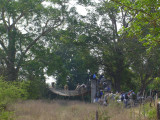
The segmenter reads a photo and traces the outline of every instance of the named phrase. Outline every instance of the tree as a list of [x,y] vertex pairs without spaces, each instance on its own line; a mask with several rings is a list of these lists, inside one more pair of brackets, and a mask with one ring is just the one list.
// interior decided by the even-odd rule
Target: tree
[[[159,21],[160,23],[160,13],[159,6],[160,2],[156,0],[143,0],[139,1],[131,0],[111,0],[113,1],[119,5],[119,6],[124,7],[125,11],[132,16],[133,16],[133,21],[131,22],[130,23],[128,28],[123,30],[126,31],[127,31],[130,36],[137,36],[140,41],[143,41],[144,45],[149,46],[150,49],[155,46],[159,45],[160,41],[159,39],[160,33],[159,35],[160,26]],[[146,26],[147,26],[148,33],[146,35],[145,32]],[[145,36],[144,35],[145,33]]]
[[127,41],[126,51],[127,57],[128,60],[130,65],[130,69],[132,70],[136,77],[135,77],[137,80],[137,88],[142,94],[145,89],[146,89],[148,85],[154,81],[156,77],[159,77],[159,69],[160,71],[159,62],[160,58],[159,53],[159,49],[155,48],[150,51],[150,53],[146,53],[147,47],[143,46],[141,42],[138,41],[138,39],[131,39]]
[[[158,50],[159,44],[159,22],[160,18],[159,9],[159,1],[153,0],[154,1],[146,0],[137,1],[131,0],[111,0],[114,1],[118,6],[123,7],[126,12],[131,16],[132,16],[132,20],[129,22],[128,26],[123,28],[121,31],[123,38],[124,36],[128,39],[127,43],[131,42],[128,47],[129,51],[128,51],[130,55],[129,56],[130,60],[132,61],[130,66],[138,77],[139,83],[139,88],[142,93],[146,88],[155,78],[159,76],[159,66],[157,61],[159,61],[159,53],[158,55],[159,49]],[[137,55],[134,58],[133,55]],[[139,40],[140,42],[136,41]],[[144,46],[141,45],[143,44]]]
[[[57,43],[56,49],[51,49],[49,50],[57,56],[57,58],[60,58],[57,64],[59,64],[54,73],[53,68],[53,67],[48,66],[48,72],[49,72],[55,76],[57,77],[57,84],[59,87],[63,87],[66,84],[68,84],[70,89],[75,89],[75,88],[78,83],[80,84],[89,82],[87,79],[88,75],[88,71],[94,72],[97,71],[99,66],[97,64],[96,58],[91,55],[90,52],[90,42],[92,41],[89,36],[85,35],[89,33],[83,31],[89,30],[87,29],[86,28],[87,24],[86,24],[79,19],[73,19],[73,15],[68,18],[72,18],[72,19],[69,23],[68,21],[68,26],[66,30],[59,31],[57,34],[56,44]],[[53,43],[52,43],[52,45],[56,43]]]
[[[110,41],[110,46],[106,46],[101,49],[106,49],[103,56],[104,64],[106,72],[107,70],[108,75],[113,77],[115,81],[117,75],[117,80],[118,82],[114,82],[114,83],[118,83],[119,87],[123,85],[121,83],[127,82],[127,86],[130,83],[127,81],[133,81],[133,76],[132,76],[128,78],[126,74],[131,75],[137,76],[138,80],[135,84],[139,83],[139,87],[142,92],[145,88],[146,88],[148,84],[154,80],[154,78],[158,76],[158,74],[159,68],[155,65],[157,65],[159,60],[159,56],[157,53],[159,50],[156,48],[152,50],[149,51],[152,53],[148,54],[146,53],[147,47],[143,47],[141,43],[136,40],[138,39],[142,40],[146,40],[146,36],[153,34],[155,38],[157,33],[149,30],[153,27],[145,23],[144,22],[148,16],[148,15],[144,16],[141,12],[144,13],[144,11],[148,14],[149,11],[145,11],[145,10],[152,7],[151,4],[149,6],[145,6],[145,5],[149,3],[144,3],[144,7],[148,7],[143,9],[140,8],[141,6],[143,8],[141,3],[145,2],[147,2],[142,0],[141,2],[138,1],[134,2],[134,1],[123,1],[114,0],[110,1],[106,0],[100,9],[100,14],[105,14],[107,13],[106,17],[109,17],[112,22],[113,37],[113,41],[111,43]],[[120,33],[117,30],[116,23],[119,18],[120,22],[123,28]],[[146,45],[151,44],[148,42],[144,41],[143,43]],[[153,39],[149,38],[150,43],[153,40],[155,44],[154,38]],[[119,15],[118,19],[115,17]],[[119,6],[116,6],[118,2]],[[138,8],[135,8],[136,4]],[[129,79],[126,81],[125,78]],[[157,4],[157,2],[152,4]],[[154,12],[152,15],[155,14]],[[157,44],[153,45],[156,46]],[[132,56],[137,55],[134,57]],[[107,23],[104,24],[107,25]],[[116,88],[118,88],[117,85]],[[115,3],[112,2],[114,1]],[[153,8],[155,7],[154,5]],[[118,75],[119,72],[119,77]]]
[[[128,19],[131,19],[131,17],[126,14],[123,9],[124,8],[117,7],[117,5],[111,1],[103,1],[105,2],[101,2],[99,6],[98,4],[97,10],[100,17],[101,15],[100,24],[100,29],[101,33],[99,33],[100,41],[98,45],[97,45],[100,52],[101,50],[101,56],[99,62],[104,70],[106,76],[107,78],[112,80],[115,90],[120,91],[121,91],[121,86],[123,85],[124,81],[130,80],[132,78],[126,75],[128,74],[129,76],[131,73],[131,71],[127,68],[129,67],[126,59],[125,52],[124,43],[125,45],[124,39],[118,32],[118,24],[120,24],[125,27],[127,27],[128,23]],[[122,15],[120,14],[121,12],[122,14]]]
[[21,69],[23,65],[23,62],[26,61],[33,60],[35,56],[31,50],[32,47],[37,44],[39,47],[44,46],[48,47],[47,46],[48,42],[46,39],[48,34],[59,28],[65,20],[66,9],[65,4],[65,0],[64,1],[60,0],[55,1],[53,0],[47,0],[52,6],[45,7],[45,0],[17,0],[19,1],[15,0],[10,1],[6,0],[1,0],[0,11],[1,16],[0,17],[0,41],[1,49],[1,61],[4,65],[6,69],[6,74],[5,74],[7,82],[8,81],[13,81],[17,79],[18,78],[18,74]]

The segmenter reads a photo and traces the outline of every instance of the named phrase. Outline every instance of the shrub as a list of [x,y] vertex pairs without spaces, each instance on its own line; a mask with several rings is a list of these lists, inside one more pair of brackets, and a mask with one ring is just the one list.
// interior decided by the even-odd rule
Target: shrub
[[5,111],[3,109],[0,114],[0,120],[14,120],[14,112],[9,111]]
[[32,80],[28,80],[28,83],[29,85],[26,90],[27,90],[27,91],[29,95],[28,94],[28,99],[41,99],[46,97],[47,91],[48,90],[47,87],[46,83],[44,81],[40,79],[36,79]]
[[3,77],[0,77],[0,118],[1,120],[5,120],[9,119],[9,118],[12,113],[13,112],[8,112],[4,110],[6,110],[6,106],[11,103],[16,101],[18,99],[23,99],[27,98],[27,92],[25,88],[25,87],[27,84],[23,82],[8,82],[3,80]]
[[[150,104],[148,103],[144,105],[143,115],[144,114],[146,115],[148,119],[153,120],[157,119],[156,118],[156,116],[157,110],[156,112],[156,107],[150,107]],[[145,110],[145,113],[144,112]]]
[[152,108],[152,109],[149,110],[151,111],[148,111],[147,115],[149,119],[150,119],[153,120],[151,119],[155,120],[156,118],[157,113],[156,108]]
[[24,83],[20,82],[21,83],[15,82],[11,82],[3,81],[2,77],[1,79],[0,77],[0,106],[3,106],[8,104],[9,103],[13,102],[18,99],[21,98],[21,99],[25,99],[27,95],[27,94],[26,90],[22,87]]

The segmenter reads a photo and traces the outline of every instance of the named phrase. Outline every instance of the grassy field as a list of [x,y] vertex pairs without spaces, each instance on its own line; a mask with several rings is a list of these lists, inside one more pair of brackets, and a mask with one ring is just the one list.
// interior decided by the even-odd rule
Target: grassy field
[[55,101],[46,101],[38,100],[34,101],[30,100],[32,101],[25,101],[14,104],[7,109],[9,109],[13,111],[15,111],[15,116],[16,120],[95,120],[96,115],[96,111],[98,111],[98,115],[99,119],[97,120],[137,120],[139,119],[144,120],[144,117],[138,118],[138,114],[137,116],[135,109],[126,109],[121,105],[115,104],[111,104],[108,106],[102,106],[94,104],[87,103],[75,101],[63,101],[59,100]]

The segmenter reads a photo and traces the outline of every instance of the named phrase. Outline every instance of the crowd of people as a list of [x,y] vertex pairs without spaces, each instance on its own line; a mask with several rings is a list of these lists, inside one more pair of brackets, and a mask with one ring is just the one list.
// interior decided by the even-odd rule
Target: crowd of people
[[98,77],[96,72],[92,75],[91,76],[91,80],[95,80],[96,82],[96,92],[93,103],[99,103],[104,105],[108,105],[110,101],[115,101],[120,103],[120,102],[124,104],[125,107],[131,106],[135,106],[136,102],[138,101],[138,102],[143,99],[145,98],[138,93],[137,94],[132,90],[125,92],[119,92],[113,93],[111,90],[111,84],[108,83],[106,79],[105,79],[103,74]]
[[123,104],[125,108],[130,107],[132,107],[138,104],[140,104],[148,102],[150,103],[150,106],[153,106],[151,105],[153,101],[155,101],[156,98],[157,100],[157,94],[159,94],[155,92],[151,92],[151,95],[147,96],[140,95],[138,91],[137,95],[133,90],[131,90],[127,92],[119,92],[113,93],[111,90],[110,92],[100,91],[99,96],[96,96],[94,100],[94,103],[99,103],[103,105],[107,105],[112,101],[116,102],[121,103]]
[[94,103],[98,103],[96,102],[101,103],[103,104],[106,105],[108,104],[108,97],[111,96],[112,96],[111,87],[111,83],[105,79],[104,75],[102,73],[98,78],[97,72],[95,72],[92,76],[91,74],[91,78],[90,76],[91,81],[95,81],[96,85],[95,87],[96,91],[95,96],[93,102]]
[[106,91],[100,90],[102,91],[98,92],[99,93],[95,96],[94,103],[99,103],[104,105],[108,105],[111,101],[114,101],[119,103],[123,103],[125,108],[126,107],[129,106],[127,105],[133,106],[135,105],[136,95],[133,90],[131,90],[127,92],[123,92],[119,93],[119,92],[114,93],[111,91]]
[[[96,71],[94,74],[90,76],[90,81],[94,80],[95,82],[96,80],[96,91],[95,96],[93,102],[94,103],[99,103],[104,105],[108,105],[110,101],[115,101],[119,103],[123,103],[125,107],[129,106],[127,105],[134,106],[136,102],[141,100],[144,99],[144,96],[140,95],[139,92],[137,94],[132,90],[125,92],[119,92],[113,93],[111,90],[111,82],[108,82],[108,80],[106,80],[103,74],[99,75],[99,78]],[[78,82],[76,89],[74,89],[80,92],[83,90],[87,89],[87,86],[85,84],[81,84],[81,86]],[[152,90],[151,95],[152,99],[154,98],[157,92],[156,90]],[[68,90],[68,86],[66,84],[64,87],[65,90]]]

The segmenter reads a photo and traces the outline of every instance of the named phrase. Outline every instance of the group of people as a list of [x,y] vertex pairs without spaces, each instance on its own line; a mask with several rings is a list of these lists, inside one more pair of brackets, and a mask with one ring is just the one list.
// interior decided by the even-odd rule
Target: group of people
[[152,95],[144,97],[143,95],[139,95],[139,91],[137,94],[132,90],[131,90],[127,92],[119,92],[113,93],[112,91],[106,92],[108,91],[101,90],[100,92],[99,90],[95,96],[93,104],[94,103],[99,103],[103,105],[108,105],[111,101],[115,101],[116,102],[121,103],[123,104],[125,108],[130,107],[132,107],[136,105],[136,104],[140,104],[144,102],[150,102],[150,106],[151,105],[153,100],[154,100],[156,95],[154,94],[157,94],[154,90],[153,93],[150,94]]
[[101,74],[98,78],[97,72],[96,72],[92,75],[91,75],[90,79],[93,80],[95,80],[96,81],[97,89],[98,92],[103,91],[110,92],[111,90],[111,83],[108,83],[103,74]]
[[120,102],[124,104],[124,105],[126,108],[129,104],[133,106],[135,105],[134,100],[135,102],[136,96],[133,90],[128,91],[130,92],[125,92],[117,93],[119,92],[114,93],[111,91],[107,92],[109,91],[100,90],[102,91],[98,92],[99,93],[95,96],[94,103],[99,103],[104,105],[108,105],[110,101],[115,101],[119,103],[120,103]]
[[97,94],[94,99],[93,103],[99,103],[103,105],[108,105],[110,100],[114,100],[115,98],[115,96],[112,91],[108,92],[102,91],[102,90],[98,93]]
[[[92,75],[91,75],[90,79],[92,82],[92,80],[96,81],[96,92],[94,97],[94,93],[93,96],[94,98],[93,103],[100,103],[104,105],[108,105],[110,100],[111,100],[123,103],[126,108],[129,105],[135,106],[133,105],[135,105],[135,101],[138,101],[144,99],[144,95],[140,95],[139,92],[136,94],[135,93],[133,90],[131,90],[127,92],[117,92],[114,94],[111,90],[111,83],[108,83],[106,79],[105,79],[103,74],[102,74],[98,77],[97,73],[96,72]],[[74,90],[78,90],[76,91],[80,92],[88,88],[85,84],[81,84],[81,86],[78,82],[76,89]],[[157,90],[153,90],[151,91],[150,89],[150,98],[151,96],[153,101],[158,93]],[[68,85],[65,85],[64,88],[64,90],[68,90]],[[54,87],[54,84],[52,84],[52,87]]]
[[[111,93],[111,83],[108,82],[108,80],[106,80],[103,74],[99,75],[99,78],[96,71],[90,78],[91,82],[94,82],[96,84],[95,87],[96,90],[94,98],[92,102],[95,103],[101,103],[105,105],[107,104],[107,99],[108,95],[112,95],[107,93]],[[94,85],[93,83],[93,85],[92,88]]]
[[127,92],[119,92],[113,93],[111,90],[111,83],[109,84],[106,79],[105,79],[103,74],[98,77],[97,74],[97,72],[96,72],[92,75],[91,76],[91,80],[95,80],[96,82],[96,93],[94,99],[93,103],[94,101],[94,103],[98,102],[99,103],[104,103],[102,104],[107,105],[109,102],[109,100],[116,100],[118,102],[124,103],[124,106],[127,107],[128,105],[129,104],[133,106],[135,105],[135,101],[137,98],[137,96],[133,90],[131,90]]
[[119,101],[123,102],[126,108],[128,104],[128,103],[132,104],[133,107],[135,104],[135,102],[134,102],[136,99],[136,95],[134,91],[132,90],[131,90],[127,92],[122,92],[120,93],[120,97]]

